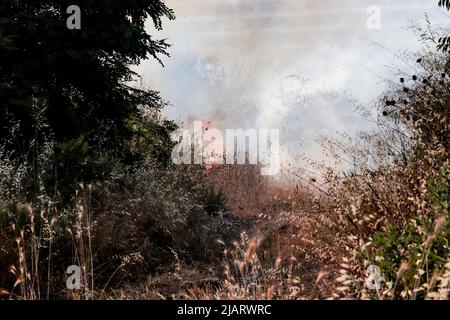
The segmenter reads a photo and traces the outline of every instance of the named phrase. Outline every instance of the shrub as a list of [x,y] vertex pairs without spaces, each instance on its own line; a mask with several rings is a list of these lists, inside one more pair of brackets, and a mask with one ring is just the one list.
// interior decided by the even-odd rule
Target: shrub
[[[429,182],[429,192],[425,200],[432,209],[432,216],[420,216],[413,218],[400,228],[391,225],[384,231],[375,234],[373,244],[375,249],[372,255],[372,261],[379,261],[379,265],[386,279],[395,283],[390,295],[394,298],[424,298],[433,293],[439,277],[443,273],[450,258],[450,249],[449,245],[450,237],[450,209],[449,205],[450,195],[450,176],[447,169],[442,169],[441,174],[437,179]],[[404,269],[399,273],[400,268]]]

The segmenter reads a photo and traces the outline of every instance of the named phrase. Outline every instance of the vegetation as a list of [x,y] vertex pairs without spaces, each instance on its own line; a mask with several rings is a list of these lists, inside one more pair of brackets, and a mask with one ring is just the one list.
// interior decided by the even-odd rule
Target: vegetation
[[[376,130],[363,134],[358,140],[325,138],[322,145],[338,163],[352,163],[351,169],[343,171],[321,165],[322,177],[294,185],[260,176],[258,166],[173,166],[169,160],[173,144],[169,138],[176,124],[161,117],[159,110],[166,105],[157,91],[137,89],[130,84],[135,76],[130,67],[149,56],[161,62],[160,55],[167,55],[168,44],[147,34],[143,24],[150,16],[156,29],[162,29],[162,18],[174,19],[174,13],[160,1],[83,0],[84,13],[82,30],[69,30],[66,26],[67,1],[30,1],[4,0],[0,7],[0,299],[416,299],[448,299],[450,275],[450,145],[448,139],[450,135],[450,61],[447,38],[436,39],[426,34],[424,52],[406,57],[415,62],[414,75],[399,70],[399,82],[392,85],[380,99]],[[67,288],[67,268],[74,265],[81,268],[81,288]],[[438,5],[450,8],[450,1],[440,1]]]
[[[166,49],[170,46],[163,40],[156,40],[146,33],[144,24],[150,16],[156,29],[162,29],[162,16],[173,20],[175,14],[160,1],[78,1],[83,8],[83,27],[79,30],[69,30],[66,25],[67,9],[72,3],[68,1],[25,1],[5,0],[0,5],[1,18],[0,23],[0,97],[2,104],[0,119],[0,143],[11,156],[22,162],[33,162],[48,138],[52,137],[55,165],[50,174],[43,178],[44,188],[53,189],[59,184],[58,189],[64,197],[73,192],[77,182],[101,179],[117,161],[129,164],[138,156],[130,146],[132,138],[149,131],[153,134],[142,137],[151,140],[155,152],[167,158],[167,151],[164,147],[174,126],[170,123],[150,121],[141,125],[143,112],[156,111],[165,105],[157,92],[137,89],[128,84],[136,75],[129,66],[149,57],[159,60],[159,55],[167,55]],[[31,177],[32,187],[38,188],[36,177]],[[153,140],[157,138],[163,141],[161,149]]]

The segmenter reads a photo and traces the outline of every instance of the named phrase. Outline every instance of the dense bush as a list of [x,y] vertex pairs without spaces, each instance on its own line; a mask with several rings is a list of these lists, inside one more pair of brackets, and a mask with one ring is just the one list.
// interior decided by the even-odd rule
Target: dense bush
[[[55,158],[51,172],[53,177],[40,181],[47,189],[59,184],[58,191],[68,202],[79,181],[94,181],[104,179],[118,161],[129,165],[141,157],[139,148],[130,149],[132,142],[143,139],[154,147],[152,151],[157,157],[167,160],[170,151],[167,146],[170,142],[169,135],[174,128],[173,123],[143,118],[143,111],[156,113],[166,104],[157,91],[137,89],[129,84],[137,76],[130,68],[150,56],[160,61],[160,55],[167,55],[168,44],[163,40],[154,39],[146,31],[145,23],[149,17],[158,31],[162,28],[162,18],[174,19],[174,13],[160,1],[147,0],[127,2],[115,0],[98,1],[80,0],[82,26],[81,30],[69,30],[66,25],[68,7],[74,3],[67,1],[25,1],[5,0],[0,3],[0,104],[0,146],[10,152],[11,156],[23,162],[32,162],[48,137],[52,135]],[[29,182],[34,184],[33,188],[39,188],[35,177],[30,177]]]

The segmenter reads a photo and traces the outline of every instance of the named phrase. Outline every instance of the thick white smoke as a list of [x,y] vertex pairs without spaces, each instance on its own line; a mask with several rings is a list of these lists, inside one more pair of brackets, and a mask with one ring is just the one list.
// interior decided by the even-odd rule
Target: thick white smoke
[[[422,23],[426,11],[434,22],[446,18],[435,2],[427,0],[383,0],[377,1],[367,0],[185,0],[167,0],[167,4],[175,10],[178,19],[174,22],[169,22],[162,33],[155,36],[168,38],[173,45],[170,51],[172,57],[164,60],[167,65],[164,69],[153,61],[144,62],[139,68],[145,85],[160,90],[164,98],[173,104],[166,111],[166,115],[181,122],[189,122],[193,120],[214,121],[214,126],[224,130],[228,128],[268,128],[280,129],[283,148],[291,155],[302,153],[310,154],[312,158],[320,158],[321,152],[314,140],[318,135],[332,135],[339,131],[346,131],[351,134],[368,128],[368,122],[361,119],[359,114],[355,112],[355,97],[367,108],[384,88],[384,80],[392,77],[386,66],[401,62],[391,53],[400,50],[414,50],[419,47],[418,36],[405,28],[414,19]],[[381,10],[381,30],[371,30],[367,28],[367,7],[376,4]],[[373,41],[382,45],[377,47]]]

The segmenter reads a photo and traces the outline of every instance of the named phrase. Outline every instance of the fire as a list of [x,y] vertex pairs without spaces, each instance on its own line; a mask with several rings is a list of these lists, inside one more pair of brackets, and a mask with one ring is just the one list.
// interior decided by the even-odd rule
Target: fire
[[[203,141],[202,149],[204,160],[204,167],[205,171],[211,171],[215,167],[223,163],[223,159],[220,159],[221,155],[223,158],[224,148],[224,142],[222,136],[215,136],[212,132],[217,128],[213,121],[203,121],[202,132],[203,136],[209,137]],[[188,119],[188,124],[194,123],[195,119]]]
[[203,131],[204,135],[211,138],[204,141],[203,149],[203,153],[205,157],[204,161],[205,165],[205,170],[208,171],[212,170],[215,166],[221,164],[224,160],[219,158],[222,156],[223,158],[223,152],[224,152],[223,148],[224,144],[223,145],[222,137],[217,137],[213,134],[210,135],[208,134],[217,128],[214,125],[210,120],[203,127]]

